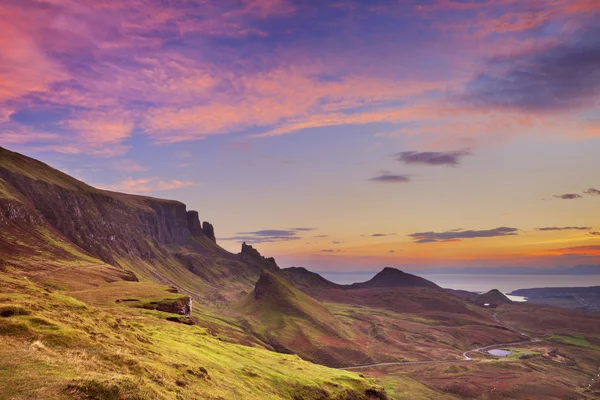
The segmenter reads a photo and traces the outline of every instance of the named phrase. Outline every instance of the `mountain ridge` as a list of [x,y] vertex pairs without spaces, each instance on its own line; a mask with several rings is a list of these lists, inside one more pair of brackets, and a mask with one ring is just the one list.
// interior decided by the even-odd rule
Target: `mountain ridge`
[[[77,260],[100,266],[106,264],[135,275],[137,279],[154,281],[179,287],[200,301],[223,302],[235,298],[240,291],[250,289],[263,269],[279,270],[275,260],[248,255],[244,252],[233,254],[220,247],[216,242],[213,225],[206,221],[201,224],[198,211],[190,210],[180,201],[108,191],[95,188],[39,161],[0,147],[0,222],[4,228],[0,234],[0,247],[15,249],[16,237],[24,242],[19,255],[2,262],[24,270],[27,263],[34,265],[33,256],[46,253],[67,263]],[[68,282],[57,282],[58,274],[48,271],[43,274],[45,280],[61,285]],[[82,272],[73,267],[71,275]],[[212,293],[203,297],[197,293]],[[66,275],[61,271],[61,279]]]

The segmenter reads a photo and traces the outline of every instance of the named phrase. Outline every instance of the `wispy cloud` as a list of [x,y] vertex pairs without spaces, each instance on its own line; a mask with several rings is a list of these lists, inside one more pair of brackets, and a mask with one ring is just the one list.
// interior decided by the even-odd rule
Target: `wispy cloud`
[[590,227],[570,226],[566,226],[568,227],[547,227],[537,228],[537,230],[542,231],[554,231],[573,230],[588,230],[592,228]]
[[406,175],[396,174],[383,174],[369,179],[369,181],[375,182],[386,183],[402,183],[409,182],[410,178]]
[[457,229],[441,232],[435,232],[431,231],[427,232],[420,232],[407,235],[411,237],[417,243],[427,243],[436,242],[455,241],[464,239],[481,238],[517,235],[518,228],[506,227],[499,227],[494,229],[484,230],[467,230]]
[[588,189],[583,192],[588,195],[600,195],[600,190],[592,188]]
[[111,191],[117,191],[122,192],[143,194],[151,192],[161,191],[185,188],[186,187],[197,186],[197,183],[191,181],[181,180],[164,180],[158,177],[151,177],[147,178],[141,178],[137,179],[129,178],[115,184],[109,185],[97,185],[98,188]]
[[460,159],[471,154],[470,150],[461,150],[457,151],[437,152],[424,152],[408,151],[397,153],[392,155],[396,160],[405,164],[416,164],[436,166],[449,166],[454,167],[460,165]]
[[120,159],[122,160],[117,160],[111,163],[112,168],[118,171],[133,172],[141,172],[146,171],[149,169],[141,165],[132,160],[128,159]]
[[547,253],[553,254],[564,255],[590,256],[600,256],[600,245],[586,245],[582,246],[575,246],[571,247],[548,250]]
[[397,234],[395,233],[376,233],[369,236],[374,237],[381,237],[390,236],[394,236]]
[[302,239],[301,233],[314,230],[317,228],[292,228],[290,229],[272,229],[253,231],[239,232],[232,237],[220,238],[218,239],[222,241],[230,241],[254,243],[267,243],[297,240]]
[[554,195],[553,197],[558,199],[567,200],[572,200],[582,198],[582,195],[574,193],[566,193],[568,194]]

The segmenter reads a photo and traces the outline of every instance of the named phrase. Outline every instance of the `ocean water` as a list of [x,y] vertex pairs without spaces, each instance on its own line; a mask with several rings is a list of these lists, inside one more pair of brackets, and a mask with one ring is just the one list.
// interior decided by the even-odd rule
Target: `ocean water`
[[[600,275],[501,275],[465,274],[425,274],[421,276],[437,284],[442,287],[446,288],[476,292],[485,292],[493,289],[497,289],[504,293],[509,293],[516,289],[547,287],[579,287],[600,286]],[[366,281],[372,278],[376,274],[336,273],[332,274],[322,273],[322,276],[331,281],[342,284],[347,284]]]

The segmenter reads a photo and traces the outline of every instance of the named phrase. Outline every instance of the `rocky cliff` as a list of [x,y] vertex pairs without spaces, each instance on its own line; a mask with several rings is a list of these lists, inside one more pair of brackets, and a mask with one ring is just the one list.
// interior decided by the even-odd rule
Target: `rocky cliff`
[[[241,254],[232,254],[217,246],[213,225],[206,221],[201,223],[198,212],[188,209],[182,202],[101,190],[90,186],[38,161],[0,147],[0,224],[11,225],[12,237],[19,238],[28,235],[32,237],[30,242],[63,241],[86,256],[133,271],[146,278],[186,288],[190,293],[207,289],[204,283],[224,287],[237,280],[238,287],[251,287],[263,269],[279,269],[273,259],[265,259],[256,252],[249,255],[243,250]],[[40,229],[51,233],[46,239],[38,238]],[[3,246],[5,251],[14,250],[14,243]],[[0,241],[0,252],[3,247]]]
[[[108,263],[118,263],[116,258],[123,255],[136,256],[145,259],[153,258],[155,252],[153,247],[154,243],[184,245],[191,236],[188,226],[186,206],[179,202],[129,195],[98,190],[74,179],[40,162],[32,161],[21,155],[0,148],[0,178],[30,204],[44,220],[75,244],[89,253]],[[11,208],[5,205],[3,208],[6,215]]]

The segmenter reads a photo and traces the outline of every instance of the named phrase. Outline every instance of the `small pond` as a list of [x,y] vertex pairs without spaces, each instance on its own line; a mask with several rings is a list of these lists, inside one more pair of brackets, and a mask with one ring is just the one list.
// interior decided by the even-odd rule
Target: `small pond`
[[513,353],[513,351],[498,349],[491,349],[493,350],[488,350],[488,353],[491,355],[499,357],[505,357]]

